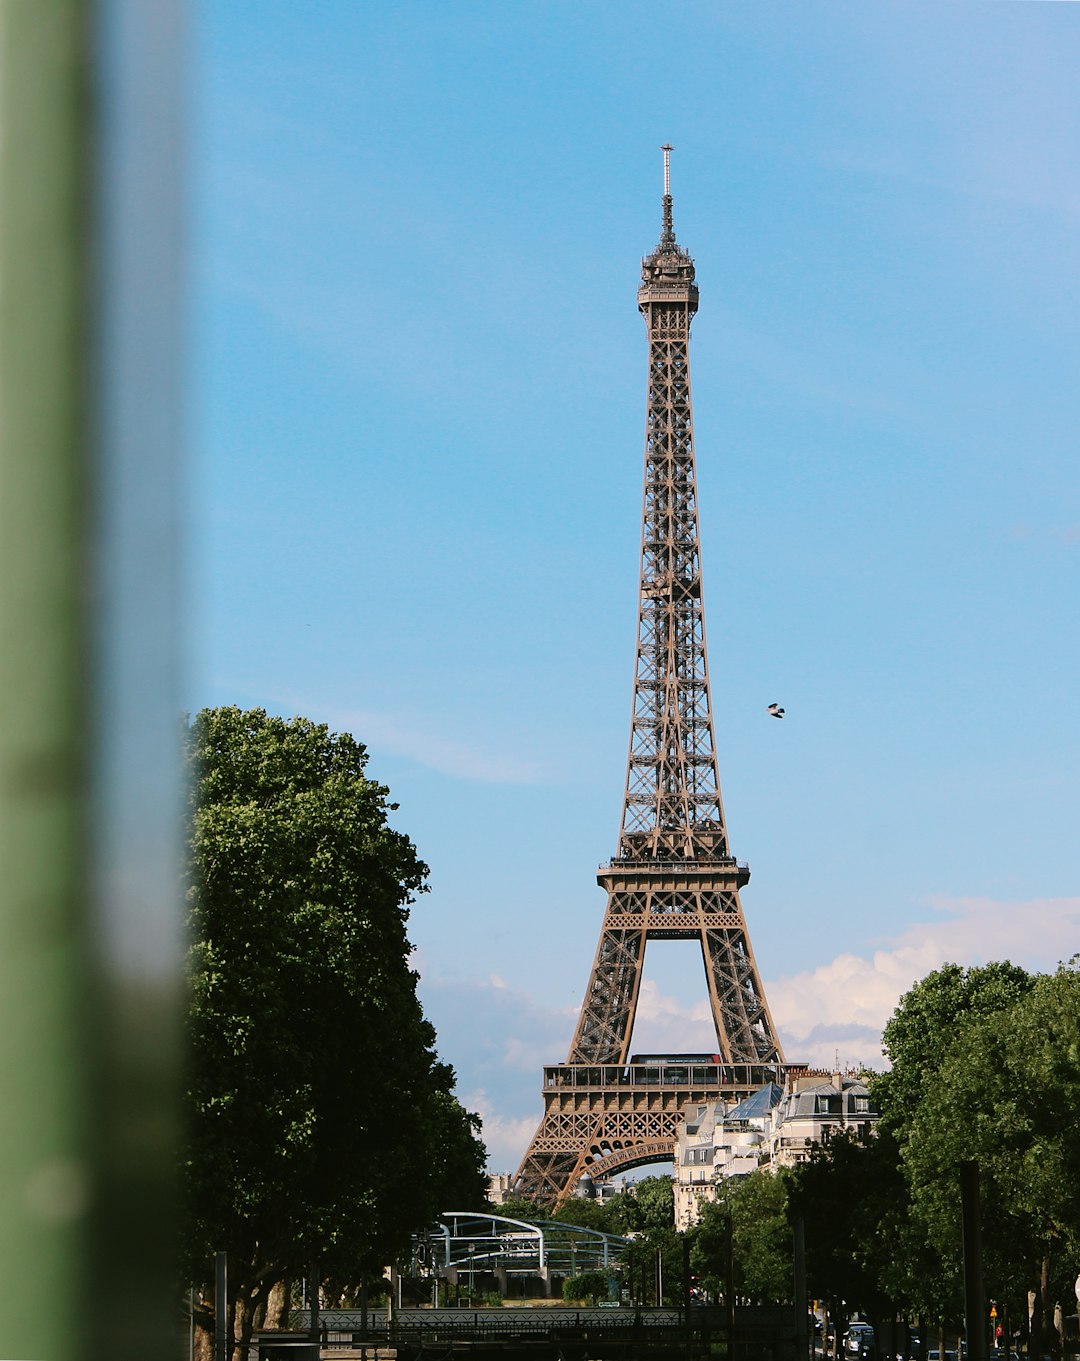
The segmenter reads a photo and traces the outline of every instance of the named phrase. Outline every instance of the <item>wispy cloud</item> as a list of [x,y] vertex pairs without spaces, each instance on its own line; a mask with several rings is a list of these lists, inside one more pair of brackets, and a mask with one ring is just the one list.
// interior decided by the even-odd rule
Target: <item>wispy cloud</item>
[[412,959],[420,974],[420,992],[425,1011],[437,1030],[439,1056],[451,1063],[457,1074],[457,1095],[464,1105],[482,1117],[490,1171],[516,1170],[542,1115],[541,1087],[543,1066],[564,1059],[573,1029],[576,1009],[545,1006],[523,990],[511,987],[495,974],[486,979],[452,979],[440,975],[437,966],[421,951]]
[[382,747],[444,774],[466,780],[500,784],[529,784],[541,782],[548,769],[543,763],[491,750],[480,744],[466,742],[436,731],[426,723],[396,714],[373,711],[359,711],[347,715],[349,722],[369,745]]
[[551,775],[550,764],[493,749],[485,744],[465,741],[438,730],[430,720],[402,713],[335,707],[331,702],[299,703],[294,712],[318,712],[334,730],[349,732],[375,752],[382,751],[406,758],[442,774],[462,780],[481,783],[523,785],[542,783]]
[[647,977],[641,983],[631,1047],[635,1052],[654,1053],[677,1052],[710,1052],[715,1049],[716,1039],[707,996],[691,1004],[663,990],[654,980]]

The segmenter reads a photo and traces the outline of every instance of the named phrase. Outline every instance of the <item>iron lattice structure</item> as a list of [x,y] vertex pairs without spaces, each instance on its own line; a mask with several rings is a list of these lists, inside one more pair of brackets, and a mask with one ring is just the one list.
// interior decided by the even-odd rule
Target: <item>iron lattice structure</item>
[[[566,1064],[545,1070],[543,1118],[515,1179],[515,1191],[545,1204],[565,1198],[585,1171],[598,1178],[641,1163],[671,1159],[680,1108],[691,1100],[738,1100],[769,1080],[782,1079],[783,1059],[753,956],[739,898],[750,871],[730,855],[720,789],[709,681],[702,590],[689,358],[690,324],[699,304],[694,262],[675,239],[670,188],[670,147],[665,147],[661,237],[644,261],[637,303],[647,325],[649,353],[640,588],[633,711],[621,829],[616,857],[598,870],[598,882],[608,895],[597,953]],[[717,1048],[716,1054],[632,1061],[629,1051],[646,947],[651,938],[698,942],[705,970]]]

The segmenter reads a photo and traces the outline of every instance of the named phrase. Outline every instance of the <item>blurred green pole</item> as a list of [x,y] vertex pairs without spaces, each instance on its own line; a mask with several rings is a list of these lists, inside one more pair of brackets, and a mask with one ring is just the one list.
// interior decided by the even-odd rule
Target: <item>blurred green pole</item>
[[87,615],[83,590],[87,551],[88,422],[85,347],[88,270],[86,10],[72,0],[5,0],[0,6],[0,1064],[5,1099],[0,1104],[0,1355],[13,1358],[74,1357],[73,1339],[88,1317],[85,1264],[89,1207],[96,1190],[90,1147],[89,1077],[86,1048],[89,1026],[87,805],[88,753]]
[[176,1031],[180,946],[175,881],[177,831],[175,489],[177,393],[177,141],[180,0],[0,0],[0,1068],[4,1092],[0,1120],[0,1356],[29,1361],[140,1361],[174,1352],[178,1339],[172,1200]]

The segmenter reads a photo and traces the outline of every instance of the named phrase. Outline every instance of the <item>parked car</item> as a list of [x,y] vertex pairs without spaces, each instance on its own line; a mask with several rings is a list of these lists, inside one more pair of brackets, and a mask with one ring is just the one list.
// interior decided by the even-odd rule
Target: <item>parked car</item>
[[843,1339],[843,1347],[846,1357],[867,1357],[873,1353],[875,1341],[873,1327],[868,1323],[859,1321],[849,1322],[848,1328]]

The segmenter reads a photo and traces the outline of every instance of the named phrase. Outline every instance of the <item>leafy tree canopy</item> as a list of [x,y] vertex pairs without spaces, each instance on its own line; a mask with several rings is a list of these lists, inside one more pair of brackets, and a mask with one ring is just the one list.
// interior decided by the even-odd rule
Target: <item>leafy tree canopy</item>
[[[1080,1236],[1080,1129],[1074,1116],[1080,1102],[1080,977],[1074,963],[1052,975],[1033,976],[1005,961],[965,970],[952,963],[929,975],[903,996],[883,1035],[893,1069],[872,1082],[884,1118],[869,1142],[834,1136],[792,1178],[792,1206],[805,1220],[809,1282],[816,1295],[840,1296],[866,1312],[892,1316],[898,1307],[931,1320],[958,1320],[962,1301],[959,1162],[973,1160],[981,1172],[986,1286],[1013,1320],[1027,1320],[1027,1290],[1039,1290],[1044,1322],[1058,1300],[1071,1301]],[[1032,1345],[1053,1345],[1049,1333]]]
[[562,1204],[553,1216],[555,1221],[610,1233],[620,1231],[612,1227],[613,1217],[610,1206],[597,1200],[583,1197],[571,1197]]
[[609,1288],[609,1280],[608,1273],[601,1271],[589,1271],[566,1279],[563,1283],[562,1290],[564,1300],[569,1303],[587,1299],[594,1304],[602,1298],[607,1299]]
[[788,1214],[788,1185],[786,1176],[761,1171],[721,1182],[716,1201],[703,1204],[698,1223],[691,1232],[691,1266],[710,1291],[721,1294],[725,1287],[727,1221],[731,1223],[735,1294],[763,1301],[777,1301],[791,1298],[793,1273],[791,1229]]
[[[916,1214],[943,1263],[958,1277],[961,1267],[959,1244],[960,1205],[955,1167],[963,1159],[976,1160],[981,1176],[987,1277],[1001,1293],[1015,1275],[1041,1287],[1044,1311],[1051,1311],[1054,1284],[1059,1298],[1071,1291],[1075,1258],[1080,1248],[1080,1133],[1075,1114],[1080,1107],[1080,973],[1072,965],[1037,979],[1008,1010],[978,1017],[955,1039],[940,1067],[934,1089],[912,1112],[902,1153]],[[1053,1282],[1054,1267],[1066,1267],[1063,1279]]]
[[365,776],[366,750],[351,737],[306,720],[224,708],[202,711],[187,725],[186,752],[190,770],[188,900],[191,915],[189,1133],[185,1162],[187,1271],[196,1284],[205,1280],[215,1251],[228,1251],[231,1280],[242,1302],[256,1303],[275,1281],[298,1275],[315,1259],[327,1275],[347,1282],[379,1268],[448,1203],[466,1207],[484,1202],[483,1155],[475,1120],[453,1098],[453,1072],[435,1058],[435,1034],[420,1010],[406,929],[408,903],[425,885],[427,871],[409,838],[388,826],[388,790]]
[[548,1220],[551,1216],[548,1208],[521,1196],[512,1196],[492,1207],[492,1212],[509,1218],[531,1222]]
[[[791,1214],[803,1217],[806,1247],[807,1281],[812,1296],[836,1302],[844,1300],[849,1308],[877,1318],[886,1308],[886,1303],[911,1295],[913,1274],[922,1263],[916,1235],[908,1242],[909,1196],[894,1135],[885,1129],[866,1136],[859,1136],[850,1131],[834,1133],[827,1143],[814,1147],[808,1161],[791,1170],[789,1181]],[[936,1275],[937,1259],[926,1264]]]
[[948,1050],[971,1019],[1007,1010],[1033,986],[1033,977],[1022,968],[1006,961],[966,969],[950,962],[925,977],[903,996],[883,1032],[883,1049],[891,1063],[891,1070],[875,1077],[872,1088],[885,1126],[901,1127],[933,1084],[938,1070]]
[[659,1232],[674,1229],[674,1195],[672,1176],[649,1176],[641,1179],[630,1189],[613,1198],[609,1203],[613,1232]]

